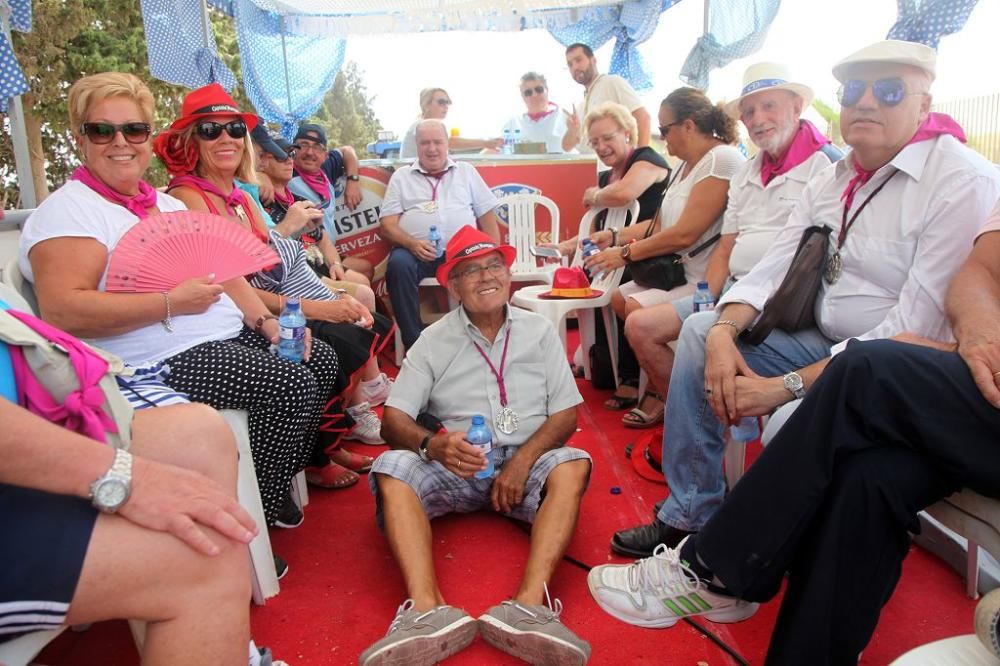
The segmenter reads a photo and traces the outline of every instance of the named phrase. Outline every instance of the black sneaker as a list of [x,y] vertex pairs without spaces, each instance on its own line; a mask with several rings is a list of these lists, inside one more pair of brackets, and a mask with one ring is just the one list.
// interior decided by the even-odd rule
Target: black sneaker
[[668,549],[676,548],[683,539],[692,533],[665,524],[655,518],[652,523],[616,532],[611,541],[611,549],[618,554],[639,558],[651,557],[657,545],[665,544]]
[[288,572],[289,568],[287,563],[277,554],[273,554],[274,563],[276,576],[279,580],[283,578]]
[[653,510],[653,516],[655,520],[658,515],[660,510],[664,504],[667,498],[663,498],[655,503]]
[[275,527],[290,529],[297,527],[304,521],[304,515],[290,494],[287,495],[274,523]]

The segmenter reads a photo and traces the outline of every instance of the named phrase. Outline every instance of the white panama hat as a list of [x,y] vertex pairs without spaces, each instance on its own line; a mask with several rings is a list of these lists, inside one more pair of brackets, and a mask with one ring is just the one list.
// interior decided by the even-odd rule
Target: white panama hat
[[834,66],[832,72],[836,79],[842,82],[847,78],[847,72],[852,65],[863,63],[884,63],[906,65],[912,66],[927,72],[932,82],[936,77],[936,51],[930,47],[920,43],[897,40],[883,40],[862,48],[843,59]]
[[739,110],[740,102],[750,95],[769,90],[787,90],[796,94],[803,99],[803,108],[809,107],[814,96],[813,90],[808,86],[793,81],[788,68],[781,64],[770,62],[762,62],[749,66],[745,71],[740,96],[725,105],[725,112],[732,117],[738,119],[740,114]]

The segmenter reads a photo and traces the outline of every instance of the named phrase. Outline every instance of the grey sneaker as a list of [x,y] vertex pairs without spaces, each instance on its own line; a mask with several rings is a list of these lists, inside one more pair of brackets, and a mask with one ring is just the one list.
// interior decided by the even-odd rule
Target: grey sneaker
[[415,611],[413,599],[408,599],[398,609],[385,637],[370,646],[359,658],[359,666],[421,666],[435,664],[467,647],[474,640],[476,633],[476,622],[461,609],[445,605],[423,612]]
[[591,649],[590,644],[579,638],[559,620],[563,605],[558,599],[552,604],[545,589],[548,605],[527,606],[512,600],[505,601],[487,610],[479,619],[479,630],[484,639],[496,648],[534,665],[557,666],[581,666],[589,660]]

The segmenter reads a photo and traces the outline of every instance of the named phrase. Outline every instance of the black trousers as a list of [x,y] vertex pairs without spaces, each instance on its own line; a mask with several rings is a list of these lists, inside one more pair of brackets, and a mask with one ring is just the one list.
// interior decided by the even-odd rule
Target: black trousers
[[751,601],[766,601],[776,594],[787,571],[790,577],[769,650],[767,664],[854,664],[874,630],[880,610],[894,590],[909,543],[907,530],[917,530],[916,512],[963,487],[994,497],[1000,496],[1000,411],[985,401],[959,355],[891,341],[854,342],[831,362],[801,405],[693,541],[698,556],[734,594]]

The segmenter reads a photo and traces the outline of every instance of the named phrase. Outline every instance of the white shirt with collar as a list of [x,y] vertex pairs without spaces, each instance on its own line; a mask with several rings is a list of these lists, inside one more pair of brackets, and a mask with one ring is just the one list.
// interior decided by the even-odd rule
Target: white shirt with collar
[[[463,307],[456,308],[426,329],[408,352],[385,405],[406,412],[412,418],[425,411],[440,419],[448,432],[467,431],[473,415],[482,414],[493,432],[495,446],[516,446],[525,443],[551,415],[579,404],[583,401],[566,360],[562,345],[551,324],[540,315],[507,305],[506,319],[491,345],[469,319]],[[495,428],[494,419],[501,409],[498,383],[489,366],[474,346],[478,344],[498,371],[507,337],[510,342],[503,374],[509,405],[518,416],[519,427],[512,435],[506,435]]]
[[520,134],[516,137],[522,141],[546,143],[546,153],[563,153],[562,140],[567,130],[565,115],[557,105],[550,103],[550,113],[536,121],[532,119],[526,112],[513,117],[504,125],[503,130],[520,130]]
[[[945,294],[952,277],[971,250],[974,238],[1000,196],[1000,175],[992,164],[951,136],[945,135],[906,146],[856,192],[849,218],[894,171],[899,171],[862,211],[848,233],[842,250],[843,271],[835,284],[822,283],[815,307],[818,330],[837,343],[830,350],[837,355],[851,338],[863,340],[888,338],[905,331],[944,342],[953,339],[944,309]],[[829,254],[835,252],[843,209],[842,194],[854,175],[851,154],[820,173],[805,186],[801,198],[775,242],[755,268],[728,291],[718,304],[742,302],[760,310],[778,287],[788,269],[805,227],[822,224],[831,228]]]
[[731,180],[728,195],[728,202],[721,231],[722,234],[737,234],[729,265],[730,275],[740,280],[759,262],[787,221],[807,182],[816,174],[831,164],[830,158],[818,149],[812,156],[787,172],[773,177],[766,187],[762,184],[761,173],[764,151],[759,152],[753,159],[745,163]]
[[380,210],[380,216],[400,215],[400,228],[417,240],[426,240],[430,225],[436,225],[445,245],[462,226],[476,226],[478,218],[495,208],[498,201],[475,168],[467,162],[456,162],[449,158],[446,164],[446,172],[439,181],[420,166],[419,160],[394,172],[390,179]]

